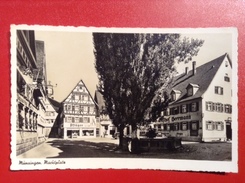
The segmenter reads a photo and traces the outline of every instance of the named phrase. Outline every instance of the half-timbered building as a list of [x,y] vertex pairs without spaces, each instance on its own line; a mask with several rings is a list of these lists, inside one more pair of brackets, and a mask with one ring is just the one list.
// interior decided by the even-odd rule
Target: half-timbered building
[[78,83],[65,99],[64,99],[62,103],[61,102],[62,108],[61,122],[60,126],[61,130],[61,135],[64,139],[71,138],[77,138],[96,137],[96,128],[100,128],[96,126],[96,104],[92,97],[91,97],[90,93],[82,80],[81,79]]

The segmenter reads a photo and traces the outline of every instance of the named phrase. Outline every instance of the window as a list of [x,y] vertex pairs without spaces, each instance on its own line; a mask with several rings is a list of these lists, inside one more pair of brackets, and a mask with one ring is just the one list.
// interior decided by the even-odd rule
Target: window
[[209,130],[213,130],[214,128],[213,122],[211,121],[207,121],[206,124],[206,129]]
[[188,128],[187,129],[187,124],[188,123],[184,122],[182,124],[182,130],[187,130]]
[[211,102],[206,102],[206,110],[209,111],[213,111],[213,103]]
[[173,93],[171,95],[171,100],[174,101],[176,100],[176,95],[177,94]]
[[68,117],[68,121],[66,122],[71,122],[71,117]]
[[75,121],[74,117],[72,117],[72,123],[76,122]]
[[228,76],[224,76],[224,81],[229,82],[230,82],[230,78]]
[[72,101],[73,100],[75,100],[75,95],[73,93],[71,96]]
[[170,129],[170,125],[168,123],[167,128],[168,132]]
[[77,116],[75,119],[76,124],[77,123],[79,122],[79,118]]
[[186,104],[182,105],[182,106],[181,110],[182,108],[182,113],[186,113],[187,111],[187,105]]
[[90,118],[88,117],[84,117],[83,122],[88,123],[90,122]]
[[216,111],[219,112],[223,112],[223,104],[219,103],[216,103]]
[[90,111],[90,107],[89,106],[87,110],[89,114]]
[[194,112],[198,111],[198,102],[193,102],[195,103],[191,103],[191,111]]
[[215,86],[215,94],[223,95],[223,87],[217,86]]
[[75,107],[76,106],[72,105],[72,111],[75,111]]
[[179,107],[178,106],[173,108],[173,113],[175,114],[179,114]]
[[83,112],[84,110],[84,108],[81,104],[80,106],[80,111]]
[[197,122],[192,122],[191,125],[191,130],[197,130]]
[[228,104],[225,104],[224,107],[225,113],[232,113],[232,105]]
[[175,123],[174,126],[174,131],[178,131],[179,129],[179,123]]
[[83,117],[80,117],[79,120],[80,123],[84,122],[83,121]]
[[189,87],[188,89],[187,87],[187,94],[188,96],[192,96],[193,94],[193,87]]
[[223,131],[224,129],[224,123],[222,122],[215,122],[215,129],[219,131]]

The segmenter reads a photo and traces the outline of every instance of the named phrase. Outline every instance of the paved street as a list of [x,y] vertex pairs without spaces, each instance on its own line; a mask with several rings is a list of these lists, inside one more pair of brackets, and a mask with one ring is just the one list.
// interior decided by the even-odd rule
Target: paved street
[[18,156],[18,158],[74,158],[91,157],[95,157],[132,158],[152,158],[175,159],[182,159],[205,160],[214,160],[227,161],[231,160],[231,143],[222,142],[210,143],[204,143],[182,142],[182,147],[174,151],[165,150],[154,152],[145,152],[138,155],[134,154],[130,154],[129,152],[118,150],[118,139],[100,138],[93,138],[95,139],[72,140],[54,139],[50,139],[44,143]]

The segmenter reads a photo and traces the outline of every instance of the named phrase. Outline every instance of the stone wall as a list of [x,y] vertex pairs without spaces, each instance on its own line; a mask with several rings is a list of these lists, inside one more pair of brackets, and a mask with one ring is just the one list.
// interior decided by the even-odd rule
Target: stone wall
[[38,145],[39,143],[37,132],[25,131],[17,131],[16,138],[17,142],[16,143],[16,155],[19,155],[25,152]]

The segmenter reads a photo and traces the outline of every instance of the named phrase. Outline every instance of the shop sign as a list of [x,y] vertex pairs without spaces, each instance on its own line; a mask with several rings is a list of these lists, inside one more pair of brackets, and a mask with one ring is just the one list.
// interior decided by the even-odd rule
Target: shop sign
[[89,123],[88,124],[82,123],[64,123],[64,127],[78,128],[87,127],[95,127]]
[[187,120],[191,119],[191,115],[186,115],[186,116],[172,117],[172,121],[178,121]]

